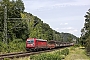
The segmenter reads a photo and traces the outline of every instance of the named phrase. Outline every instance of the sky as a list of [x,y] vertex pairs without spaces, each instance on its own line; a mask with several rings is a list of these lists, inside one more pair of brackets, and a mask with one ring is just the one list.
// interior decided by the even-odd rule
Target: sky
[[78,37],[82,36],[81,35],[81,29],[83,28],[84,24],[84,20],[85,20],[84,16],[85,16],[87,11],[88,11],[89,8],[90,10],[90,0],[22,0],[25,6],[25,12],[27,12],[33,14],[35,16],[39,17],[43,22],[49,24],[50,27],[55,30],[61,33],[62,32],[66,33],[70,33]]

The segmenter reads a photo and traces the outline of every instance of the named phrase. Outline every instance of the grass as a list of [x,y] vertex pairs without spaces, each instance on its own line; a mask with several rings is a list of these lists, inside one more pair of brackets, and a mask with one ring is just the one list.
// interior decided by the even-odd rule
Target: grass
[[3,60],[30,60],[30,57],[22,57],[20,58],[13,58],[15,59],[6,58]]
[[30,57],[23,57],[21,58],[17,58],[19,59],[16,58],[12,60],[30,60]]
[[87,55],[86,57],[85,51],[86,50],[81,48],[83,47],[75,47],[77,48],[72,47],[69,49],[70,51],[69,55],[66,56],[64,60],[90,60],[90,59]]

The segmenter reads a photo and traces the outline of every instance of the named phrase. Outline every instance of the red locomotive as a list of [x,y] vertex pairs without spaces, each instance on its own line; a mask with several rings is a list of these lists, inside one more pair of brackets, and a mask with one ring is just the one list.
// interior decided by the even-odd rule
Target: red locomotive
[[63,42],[52,40],[51,39],[49,43],[47,40],[33,38],[28,38],[26,41],[26,50],[29,51],[35,51],[47,49],[57,48],[62,47],[75,45],[73,43]]
[[40,39],[32,38],[28,38],[26,41],[26,50],[35,50],[42,49],[46,49],[47,47],[47,40]]

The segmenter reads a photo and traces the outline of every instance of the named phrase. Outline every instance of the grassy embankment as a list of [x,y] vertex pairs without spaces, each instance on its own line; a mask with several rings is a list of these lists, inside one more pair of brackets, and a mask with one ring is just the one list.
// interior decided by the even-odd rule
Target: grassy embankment
[[87,56],[85,51],[84,47],[75,47],[77,48],[73,47],[70,47],[69,52],[70,50],[69,55],[66,56],[64,60],[90,60],[90,57]]

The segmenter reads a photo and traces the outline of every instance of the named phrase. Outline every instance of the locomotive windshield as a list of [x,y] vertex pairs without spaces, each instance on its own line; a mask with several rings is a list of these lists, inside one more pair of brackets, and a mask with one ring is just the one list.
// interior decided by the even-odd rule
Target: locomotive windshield
[[27,40],[27,43],[30,44],[34,43],[34,40]]

